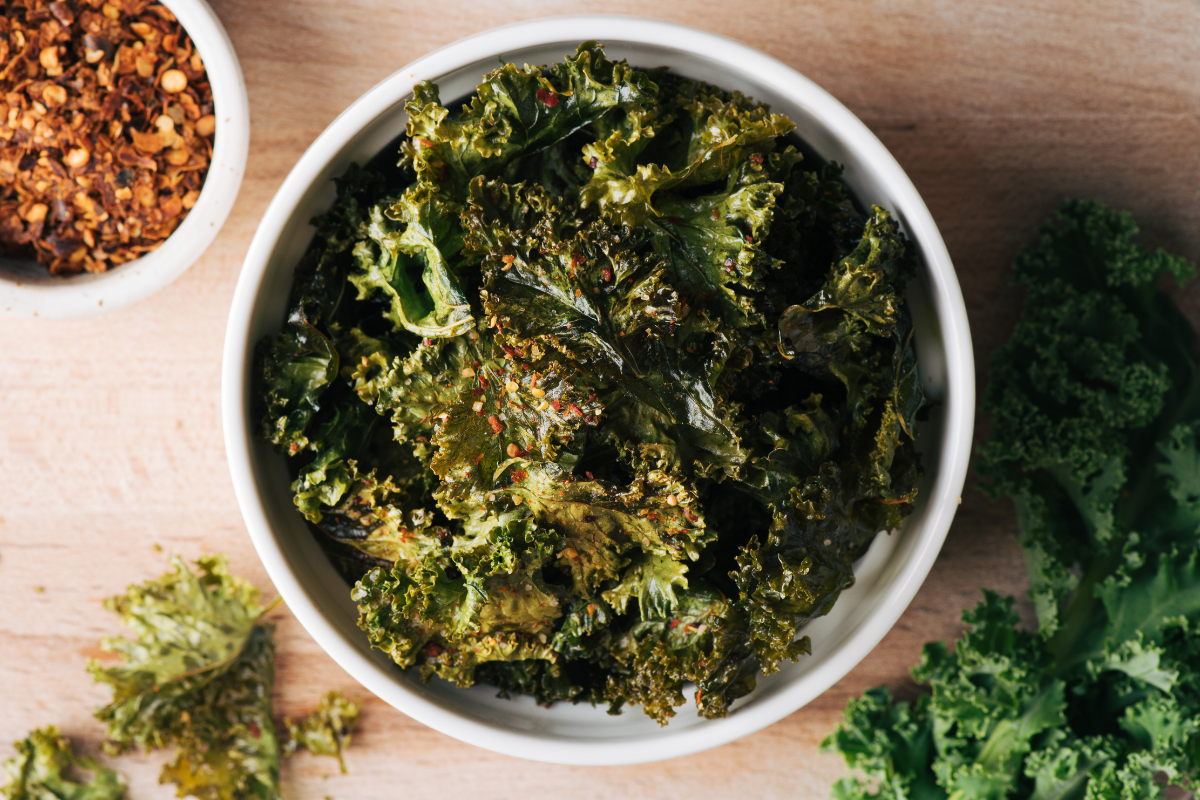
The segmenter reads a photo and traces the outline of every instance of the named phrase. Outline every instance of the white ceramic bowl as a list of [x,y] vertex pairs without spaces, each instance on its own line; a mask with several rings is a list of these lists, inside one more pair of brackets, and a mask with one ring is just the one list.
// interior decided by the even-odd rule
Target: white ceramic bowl
[[183,274],[211,244],[231,211],[241,183],[247,158],[250,129],[249,108],[244,80],[233,45],[215,13],[204,0],[164,0],[192,40],[204,63],[212,91],[217,121],[213,157],[198,200],[177,229],[155,250],[103,273],[58,277],[51,276],[45,266],[36,262],[0,258],[0,313],[21,317],[60,319],[84,317],[120,309],[154,294]]
[[[849,111],[808,79],[760,52],[720,36],[660,22],[617,16],[577,16],[537,20],[495,29],[445,47],[396,72],[357,100],[323,132],[294,168],[267,209],[247,255],[230,314],[223,365],[223,412],[227,451],[236,493],[253,542],[284,600],[320,645],[364,686],[409,716],[456,738],[506,754],[558,763],[611,764],[644,762],[688,754],[734,740],[783,718],[813,699],[848,672],[878,643],[908,605],[934,562],[955,513],[967,467],[974,408],[974,373],[967,317],[955,273],[940,234],[911,181],[874,135]],[[294,267],[311,239],[310,218],[328,207],[335,196],[333,180],[353,162],[365,162],[404,129],[403,103],[418,80],[435,80],[444,99],[466,96],[499,59],[540,65],[559,60],[587,38],[605,43],[609,56],[647,67],[667,65],[682,75],[741,90],[791,117],[803,138],[824,157],[846,164],[845,178],[861,200],[893,209],[924,257],[925,269],[909,290],[921,371],[928,396],[936,402],[918,434],[927,474],[916,509],[899,533],[879,536],[856,570],[857,584],[841,596],[830,615],[807,626],[814,654],[766,679],[723,720],[701,720],[690,703],[663,729],[634,708],[617,717],[587,705],[539,708],[530,697],[501,701],[492,687],[480,685],[465,691],[438,680],[425,687],[414,672],[401,672],[384,655],[370,650],[345,583],[325,557],[291,501],[285,460],[256,436],[250,394],[253,347],[282,326]]]

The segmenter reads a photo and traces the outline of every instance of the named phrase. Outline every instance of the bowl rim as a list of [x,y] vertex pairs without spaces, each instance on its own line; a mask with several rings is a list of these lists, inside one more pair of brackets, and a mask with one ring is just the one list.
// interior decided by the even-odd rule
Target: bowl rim
[[5,259],[0,267],[0,314],[23,318],[60,319],[81,318],[118,310],[151,296],[178,278],[198,260],[216,237],[232,209],[238,195],[248,155],[250,132],[249,106],[245,82],[233,44],[213,9],[203,0],[163,0],[192,40],[203,60],[213,93],[214,113],[219,115],[212,159],[198,200],[176,230],[154,250],[102,273],[54,277],[41,264],[27,260]]
[[[222,410],[227,455],[237,499],[254,545],[272,581],[301,624],[338,664],[381,699],[413,718],[452,737],[500,753],[551,763],[601,765],[642,763],[690,754],[738,739],[778,721],[821,694],[857,665],[893,626],[921,586],[939,552],[957,508],[968,465],[974,414],[974,366],[966,309],[948,251],[929,212],[909,178],[879,140],[845,106],[803,75],[758,50],[720,35],[670,23],[624,15],[571,15],[536,19],[495,28],[467,37],[427,54],[380,81],[342,112],[304,153],[269,204],[248,251],[231,306],[222,366]],[[945,424],[939,469],[917,547],[901,573],[886,588],[876,610],[822,664],[779,693],[771,703],[746,708],[722,720],[720,726],[697,726],[659,740],[577,742],[540,734],[503,729],[456,713],[405,687],[345,641],[289,567],[255,482],[249,446],[255,431],[249,410],[249,377],[255,343],[249,340],[254,304],[275,247],[302,196],[323,169],[365,126],[410,93],[417,80],[444,75],[489,55],[511,53],[536,46],[589,39],[627,44],[665,45],[724,63],[736,63],[741,71],[764,76],[779,93],[804,97],[805,104],[827,127],[853,143],[851,147],[895,196],[895,206],[904,208],[903,223],[926,253],[929,289],[941,330],[946,362]]]

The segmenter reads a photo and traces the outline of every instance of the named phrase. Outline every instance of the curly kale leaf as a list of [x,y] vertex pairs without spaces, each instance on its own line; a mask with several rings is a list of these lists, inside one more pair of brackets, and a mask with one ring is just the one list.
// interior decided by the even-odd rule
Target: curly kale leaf
[[946,793],[939,788],[931,769],[934,756],[933,732],[928,710],[929,696],[923,695],[913,704],[894,701],[888,687],[875,687],[848,701],[840,727],[823,742],[823,749],[836,751],[843,755],[847,765],[878,781],[877,791],[868,794],[864,785],[853,777],[842,778],[832,786],[831,797],[835,800],[895,800],[946,798]]
[[336,179],[337,198],[328,211],[312,220],[316,229],[313,242],[297,267],[289,303],[291,310],[303,309],[311,324],[328,331],[330,326],[351,316],[354,311],[347,286],[347,277],[355,265],[353,251],[359,241],[367,237],[371,208],[380,202],[401,192],[413,175],[394,166],[393,150],[386,149],[365,165],[351,164],[343,176]]
[[320,398],[337,375],[339,366],[338,354],[329,338],[309,322],[303,307],[299,307],[290,314],[287,331],[267,341],[260,355],[262,392],[266,405],[262,428],[269,441],[294,453],[307,447],[309,443],[304,431],[321,407]]
[[[9,781],[0,791],[7,800],[123,800],[125,787],[117,773],[98,764],[93,758],[76,756],[66,738],[60,735],[57,727],[50,726],[34,731],[14,744],[18,757],[3,762]],[[82,768],[95,774],[92,780],[85,783],[72,782],[64,774],[74,768]]]
[[350,489],[356,477],[350,463],[367,446],[377,416],[351,393],[338,385],[338,391],[331,392],[328,404],[331,413],[312,431],[309,447],[317,454],[299,472],[291,487],[296,505],[311,522],[318,523],[322,520],[322,508],[336,506]]
[[645,714],[664,726],[676,713],[674,709],[686,702],[682,692],[685,681],[696,681],[703,671],[706,657],[711,648],[713,624],[727,608],[720,594],[709,587],[699,584],[689,589],[676,590],[673,605],[658,608],[648,605],[640,617],[627,628],[609,633],[610,657],[613,663],[602,692],[602,697],[610,703],[610,713],[616,713],[625,703],[641,705]]
[[411,186],[397,202],[385,211],[382,205],[370,209],[369,239],[359,242],[353,250],[358,269],[348,278],[358,291],[359,301],[378,293],[388,302],[386,316],[396,330],[404,329],[423,337],[453,336],[465,332],[472,322],[469,304],[457,276],[457,255],[462,246],[455,203],[421,182]]
[[[1168,784],[1191,787],[1200,775],[1196,746],[1200,729],[1200,652],[1194,633],[1200,622],[1200,523],[1196,502],[1200,492],[1196,429],[1200,387],[1191,353],[1191,329],[1156,284],[1163,273],[1185,278],[1194,268],[1175,256],[1150,253],[1130,240],[1137,231],[1131,219],[1095,203],[1069,201],[1016,261],[1017,280],[1027,285],[1026,306],[1011,340],[993,359],[986,407],[994,413],[992,440],[981,449],[981,468],[992,492],[1014,498],[1039,626],[1038,634],[1022,632],[1011,601],[986,593],[985,602],[963,618],[971,627],[950,654],[943,643],[929,643],[914,676],[933,690],[915,706],[919,719],[879,694],[869,719],[881,732],[869,733],[856,705],[828,744],[880,785],[872,796],[866,782],[848,778],[839,785],[840,797],[914,797],[927,797],[1116,800],[1163,797]],[[930,758],[909,759],[905,743],[929,731],[934,748]],[[869,759],[854,747],[873,736]]]
[[813,394],[806,398],[802,406],[790,406],[778,412],[768,411],[757,417],[754,442],[764,454],[753,457],[745,474],[744,482],[767,503],[781,503],[789,498],[792,488],[802,483],[806,476],[814,474],[832,455],[840,442],[837,422],[822,404],[822,395]]
[[479,665],[476,669],[476,680],[497,686],[499,698],[510,699],[512,695],[532,695],[538,703],[547,707],[557,701],[575,699],[583,688],[574,684],[561,663],[552,663],[541,659],[509,662],[493,661]]
[[716,537],[703,520],[694,488],[669,473],[654,469],[639,473],[628,486],[618,486],[602,480],[577,480],[551,465],[527,465],[508,472],[512,482],[505,493],[529,508],[537,522],[562,532],[563,548],[557,553],[557,566],[572,577],[574,593],[591,600],[605,581],[618,579],[630,560],[625,554],[635,549],[676,561],[697,560],[704,545]]
[[349,483],[345,494],[337,504],[324,510],[317,525],[328,536],[353,548],[373,559],[396,563],[418,563],[448,536],[447,528],[435,524],[435,514],[422,504],[427,484],[421,477],[399,477],[393,474],[380,479],[377,468],[364,475],[359,472],[358,463],[352,459],[346,462]]
[[[1016,501],[1023,543],[1036,557],[1033,579],[1043,631],[1050,636],[1060,627],[1064,605],[1077,583],[1065,577],[1076,563],[1096,563],[1096,574],[1085,575],[1081,593],[1091,595],[1091,586],[1119,564],[1127,531],[1139,530],[1151,546],[1163,550],[1196,527],[1193,515],[1170,496],[1170,489],[1150,468],[1135,474],[1131,465],[1157,461],[1156,442],[1170,436],[1177,425],[1200,416],[1193,391],[1195,367],[1190,355],[1192,334],[1185,319],[1155,285],[1163,273],[1182,279],[1195,271],[1185,260],[1160,251],[1152,254],[1131,240],[1138,230],[1131,217],[1095,203],[1068,200],[1015,262],[1015,279],[1027,287],[1026,306],[1011,340],[993,358],[985,406],[994,416],[992,440],[980,449],[979,471],[989,480],[990,492],[1009,494]],[[1143,515],[1153,523],[1133,525]],[[1187,466],[1176,460],[1173,469]]]
[[360,397],[373,405],[380,414],[390,413],[399,442],[430,437],[433,451],[431,470],[460,496],[465,487],[492,489],[496,471],[516,458],[537,461],[555,461],[562,446],[570,443],[581,426],[595,423],[602,408],[573,374],[557,363],[526,359],[526,353],[500,344],[486,328],[449,339],[427,340],[406,357],[389,357],[382,347],[348,372]]
[[1130,645],[1111,652],[1085,670],[1061,676],[1043,638],[1018,630],[1012,600],[985,593],[985,601],[963,617],[970,627],[950,654],[942,642],[928,643],[913,678],[931,683],[932,696],[922,696],[911,710],[903,703],[892,705],[886,688],[875,690],[850,704],[840,728],[823,743],[824,749],[841,751],[849,765],[879,784],[879,794],[867,794],[867,783],[853,777],[840,780],[833,796],[843,798],[1041,798],[1127,799],[1161,797],[1166,782],[1185,783],[1197,775],[1196,764],[1187,749],[1200,724],[1200,695],[1181,689],[1159,668],[1162,660],[1191,656],[1191,647],[1173,641],[1166,649]]
[[544,580],[541,567],[553,557],[552,540],[534,526],[510,521],[497,537],[511,552],[496,569],[480,568],[477,539],[456,540],[449,557],[432,554],[416,567],[371,570],[355,587],[352,597],[360,606],[359,624],[373,643],[403,668],[420,662],[425,676],[436,674],[464,686],[472,685],[475,666],[489,661],[556,660],[556,655],[547,642],[556,620],[562,613],[562,591]]
[[298,723],[285,717],[284,726],[288,733],[282,744],[283,756],[291,756],[301,747],[316,755],[323,755],[335,757],[343,774],[347,772],[342,752],[351,744],[351,734],[361,710],[361,702],[346,699],[341,692],[334,690],[323,696],[317,708]]
[[[536,353],[556,353],[592,375],[598,384],[612,387],[609,413],[623,437],[643,442],[671,441],[735,470],[746,460],[734,428],[733,409],[722,405],[709,376],[719,374],[733,347],[715,331],[716,323],[692,308],[667,280],[667,266],[653,254],[642,256],[637,251],[638,242],[600,220],[579,227],[562,221],[572,217],[538,188],[500,187],[478,184],[470,218],[471,242],[484,267],[484,310],[500,328],[500,336],[508,346]],[[528,208],[530,236],[514,237],[510,234],[514,208]],[[706,346],[710,338],[717,340],[719,347]]]
[[[764,271],[781,266],[762,251],[762,244],[771,225],[776,198],[784,188],[782,183],[767,180],[767,171],[761,163],[749,160],[742,170],[749,174],[740,177],[728,190],[691,199],[684,198],[665,200],[660,204],[662,218],[654,220],[652,242],[655,252],[665,260],[674,284],[687,296],[714,299],[725,323],[738,327],[764,323],[750,292],[763,289],[759,279]],[[781,159],[781,154],[771,154],[772,161]],[[790,149],[785,155],[797,155]]]
[[448,184],[461,195],[470,179],[483,174],[495,175],[504,165],[524,155],[541,151],[614,110],[652,99],[657,90],[646,74],[631,68],[623,61],[609,61],[596,42],[585,42],[562,63],[543,68],[507,64],[485,75],[470,103],[456,116],[441,106],[436,87],[425,80],[414,88],[414,99],[408,103],[408,138],[401,149],[422,180]]
[[[724,181],[743,161],[772,152],[775,139],[790,132],[795,125],[783,115],[770,113],[767,106],[754,102],[737,92],[726,93],[710,85],[677,78],[664,86],[658,119],[633,116],[628,125],[618,127],[602,142],[584,152],[585,161],[595,159],[595,176],[579,193],[584,206],[595,205],[619,222],[633,226],[665,213],[654,207],[655,194]],[[654,137],[653,146],[636,153],[641,142]],[[654,162],[640,163],[646,161],[653,152]]]
[[637,601],[639,614],[643,620],[652,617],[664,617],[679,606],[679,599],[676,593],[676,587],[688,589],[687,565],[665,556],[645,553],[624,572],[619,583],[614,588],[603,592],[603,598],[620,614],[625,614],[630,600]]
[[260,621],[267,609],[260,605],[257,589],[229,574],[224,557],[210,556],[199,559],[195,574],[178,558],[173,559],[175,570],[105,602],[134,632],[137,639],[105,638],[103,646],[121,656],[121,665],[105,668],[93,660],[88,667],[95,680],[110,685],[114,700],[95,713],[106,726],[112,752],[175,746],[175,758],[162,770],[161,781],[178,783],[180,793],[211,800],[239,797],[279,798],[279,748],[271,709],[274,645],[270,625]]

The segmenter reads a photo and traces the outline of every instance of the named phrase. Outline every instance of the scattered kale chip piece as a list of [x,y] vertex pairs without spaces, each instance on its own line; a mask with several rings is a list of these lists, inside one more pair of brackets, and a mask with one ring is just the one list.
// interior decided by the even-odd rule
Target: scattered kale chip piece
[[[93,758],[75,756],[68,741],[53,725],[34,731],[23,739],[14,743],[18,756],[4,762],[3,768],[9,780],[0,792],[6,800],[49,800],[56,797],[65,800],[123,800],[125,787],[117,773],[98,764]],[[92,779],[85,783],[74,782],[67,773],[81,769],[94,773]]]
[[284,725],[288,733],[281,746],[284,756],[290,756],[302,747],[315,755],[326,755],[336,758],[343,774],[347,772],[343,756],[344,749],[350,745],[352,731],[361,710],[361,703],[344,698],[341,692],[335,690],[327,693],[321,700],[317,708],[298,723],[294,722],[289,718],[285,718]]
[[[175,570],[106,600],[106,605],[134,632],[136,639],[106,638],[102,647],[121,656],[121,664],[107,668],[93,660],[88,667],[96,681],[110,685],[114,699],[95,713],[108,729],[105,749],[114,754],[143,749],[175,747],[174,757],[161,771],[160,781],[176,783],[179,796],[192,796],[205,800],[252,798],[279,800],[280,756],[304,747],[316,754],[335,756],[345,771],[342,755],[360,707],[334,691],[325,697],[316,711],[298,725],[286,720],[286,737],[278,735],[272,712],[275,644],[272,624],[261,619],[270,608],[260,605],[258,589],[230,574],[223,555],[199,558],[194,573],[179,557],[171,559]],[[92,798],[90,794],[55,795]],[[45,759],[65,758],[50,752]]]
[[867,778],[845,778],[833,787],[835,799],[1130,800],[1164,797],[1170,784],[1194,792],[1200,773],[1200,396],[1193,330],[1159,285],[1165,275],[1181,281],[1194,275],[1195,265],[1162,251],[1150,252],[1132,240],[1138,231],[1131,217],[1092,202],[1068,201],[1015,261],[1015,280],[1026,288],[1025,307],[1011,339],[993,358],[984,408],[992,413],[992,439],[980,449],[979,470],[990,493],[1014,500],[1039,629],[1021,631],[1012,600],[986,591],[983,603],[962,616],[969,627],[950,652],[943,642],[928,643],[912,676],[932,689],[914,703],[894,702],[886,686],[850,701],[841,726],[825,743]]
[[291,457],[296,504],[348,580],[368,639],[397,663],[466,687],[480,681],[548,703],[565,700],[637,705],[665,725],[693,682],[699,713],[719,717],[763,675],[810,650],[798,628],[829,611],[877,533],[894,529],[912,508],[921,472],[913,444],[922,397],[904,288],[917,269],[916,255],[886,209],[856,207],[833,164],[806,169],[789,120],[750,98],[668,72],[636,70],[587,41],[562,63],[544,67],[503,66],[489,73],[461,110],[446,108],[431,83],[416,86],[404,137],[372,161],[349,171],[297,270],[287,325],[260,345],[257,364],[262,435]]

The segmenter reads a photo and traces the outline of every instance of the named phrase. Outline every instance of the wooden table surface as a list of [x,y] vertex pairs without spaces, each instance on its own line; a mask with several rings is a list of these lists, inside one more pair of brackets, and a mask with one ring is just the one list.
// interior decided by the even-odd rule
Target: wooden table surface
[[[153,544],[192,558],[209,551],[229,552],[234,570],[274,595],[244,529],[227,471],[218,401],[221,352],[227,314],[240,265],[263,209],[298,157],[343,107],[386,75],[430,50],[490,26],[537,16],[598,10],[638,14],[655,8],[645,3],[356,0],[211,0],[236,45],[248,85],[253,129],[247,173],[233,213],[214,245],[181,279],[151,299],[119,312],[72,323],[0,319],[0,738],[10,742],[34,727],[55,723],[88,752],[95,752],[103,732],[89,713],[108,696],[83,670],[102,635],[120,632],[100,601],[130,584],[162,573],[166,557]],[[956,264],[970,316],[982,389],[989,357],[1012,329],[1018,296],[1007,284],[1010,259],[1065,196],[1091,197],[1135,213],[1147,242],[1200,258],[1200,4],[1195,0],[995,0],[894,0],[890,2],[702,0],[662,4],[656,15],[748,42],[816,80],[865,121],[907,170],[937,220]],[[302,714],[327,688],[339,688],[366,701],[344,777],[331,762],[302,754],[284,766],[284,794],[291,800],[310,798],[660,798],[820,798],[844,769],[838,757],[816,752],[849,697],[882,682],[913,693],[907,674],[925,640],[956,635],[961,607],[975,603],[981,586],[1019,594],[1027,587],[1010,504],[991,503],[969,485],[949,539],[927,582],[894,629],[864,662],[817,701],[755,735],[703,754],[636,767],[590,768],[540,765],[479,750],[421,726],[366,693],[314,643],[285,608],[271,614],[279,622],[277,713]],[[155,781],[164,754],[108,760],[129,778],[131,800],[173,796]],[[1198,292],[1184,292],[1183,301],[1200,322]]]

